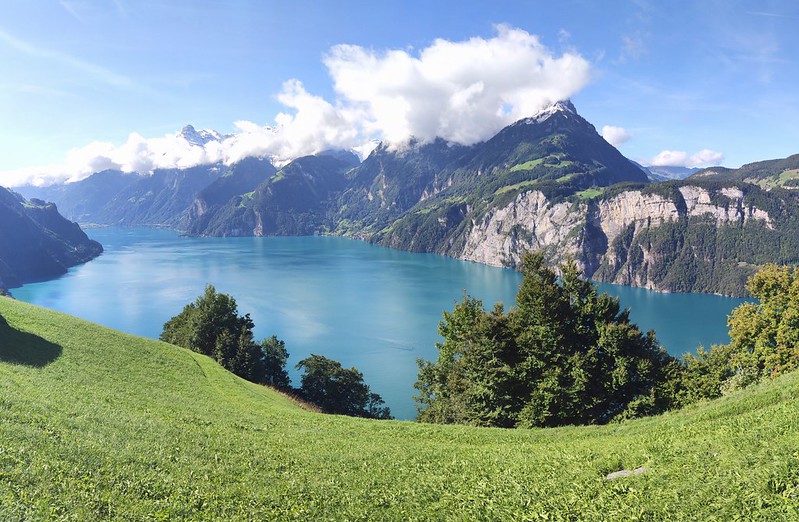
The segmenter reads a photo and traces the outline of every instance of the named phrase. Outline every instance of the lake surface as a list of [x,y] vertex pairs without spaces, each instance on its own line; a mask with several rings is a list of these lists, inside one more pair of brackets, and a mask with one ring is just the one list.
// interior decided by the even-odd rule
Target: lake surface
[[[416,414],[413,400],[418,358],[436,359],[437,326],[443,310],[450,310],[466,291],[481,299],[488,310],[499,300],[511,307],[521,278],[518,273],[430,254],[413,254],[337,237],[185,238],[167,229],[95,228],[86,232],[105,246],[105,254],[55,280],[27,285],[12,291],[16,298],[134,334],[157,338],[165,322],[201,294],[208,283],[236,298],[240,314],[249,313],[254,321],[257,340],[274,334],[286,342],[290,367],[314,352],[341,361],[346,367],[355,366],[364,374],[366,382],[385,399],[395,417],[410,419]],[[636,288],[601,284],[601,289],[621,298],[622,306],[631,308],[631,318],[644,330],[655,329],[662,344],[676,356],[700,346],[727,342],[726,315],[744,300],[701,294],[663,294]],[[292,380],[299,385],[298,372],[291,370]]]

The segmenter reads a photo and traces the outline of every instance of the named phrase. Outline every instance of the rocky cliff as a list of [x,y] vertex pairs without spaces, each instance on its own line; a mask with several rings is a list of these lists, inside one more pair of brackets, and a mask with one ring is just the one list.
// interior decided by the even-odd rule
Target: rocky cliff
[[599,280],[667,291],[712,291],[734,295],[744,294],[743,282],[761,260],[757,251],[768,242],[785,243],[787,232],[775,226],[775,219],[739,186],[709,187],[675,184],[668,187],[627,190],[592,199],[551,202],[539,190],[522,193],[505,206],[490,210],[482,219],[470,222],[463,247],[456,257],[496,266],[516,266],[525,250],[542,250],[553,265],[567,256],[575,259],[587,275]]

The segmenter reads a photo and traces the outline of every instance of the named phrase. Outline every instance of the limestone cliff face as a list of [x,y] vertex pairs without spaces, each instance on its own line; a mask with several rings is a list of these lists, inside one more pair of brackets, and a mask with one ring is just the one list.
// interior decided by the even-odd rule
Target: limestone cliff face
[[767,212],[752,206],[747,207],[744,203],[744,194],[739,188],[727,187],[720,189],[719,194],[728,200],[726,205],[713,204],[710,192],[702,188],[691,186],[684,186],[679,189],[687,208],[688,216],[712,216],[719,225],[728,224],[738,222],[743,223],[752,219],[763,221],[767,227],[773,229],[773,223]]
[[[746,223],[755,222],[770,230],[774,229],[773,219],[765,210],[746,204],[743,192],[736,188],[724,188],[714,192],[695,186],[681,186],[671,196],[639,190],[628,190],[608,198],[588,201],[550,203],[541,192],[533,191],[520,194],[507,206],[490,210],[482,219],[471,222],[460,258],[496,266],[516,266],[525,250],[541,250],[552,264],[556,264],[567,256],[574,258],[587,276],[600,280],[666,291],[695,291],[670,285],[668,277],[661,277],[670,270],[681,268],[675,264],[686,249],[694,249],[692,255],[715,270],[728,261],[724,254],[699,255],[698,245],[684,244],[693,227],[710,227],[719,230],[732,227],[742,228]],[[663,226],[671,226],[679,237],[674,242],[679,248],[668,249],[662,246],[663,241],[652,239]]]
[[553,257],[568,255],[580,259],[583,244],[587,205],[563,203],[551,205],[542,193],[537,190],[519,194],[507,207],[493,209],[478,223],[473,223],[460,258],[494,266],[515,266],[520,260],[521,254],[525,251],[545,250],[551,252]]

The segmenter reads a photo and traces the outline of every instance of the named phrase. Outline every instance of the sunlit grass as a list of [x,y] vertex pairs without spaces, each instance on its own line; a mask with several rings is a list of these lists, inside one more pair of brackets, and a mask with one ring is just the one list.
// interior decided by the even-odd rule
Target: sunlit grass
[[[368,519],[385,520],[727,520],[786,520],[799,518],[799,377],[794,375],[713,402],[703,403],[678,413],[610,426],[515,431],[354,419],[305,412],[286,397],[233,376],[206,357],[159,342],[131,336],[26,304],[0,297],[0,313],[9,324],[0,324],[0,520],[180,520]],[[606,473],[639,466],[650,468],[646,473],[609,482]]]

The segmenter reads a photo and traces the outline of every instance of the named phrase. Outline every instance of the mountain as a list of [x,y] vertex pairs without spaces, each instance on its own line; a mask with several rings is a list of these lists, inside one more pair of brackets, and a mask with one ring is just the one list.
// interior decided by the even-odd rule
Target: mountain
[[69,267],[85,262],[99,255],[102,251],[102,245],[89,239],[77,224],[69,221],[59,214],[55,205],[36,199],[28,201],[18,194],[0,187],[0,288],[13,288],[23,283],[55,277],[64,274]]
[[636,186],[616,185],[582,198],[550,199],[539,190],[521,193],[506,205],[492,210],[481,220],[470,224],[463,247],[452,253],[456,257],[497,266],[515,266],[524,250],[542,250],[552,264],[568,255],[577,260],[587,276],[596,280],[674,292],[704,292],[738,296],[746,295],[745,282],[757,267],[766,263],[799,264],[799,193],[778,189],[768,192],[748,183],[689,180]]
[[[568,101],[556,103],[535,115],[508,126],[487,141],[464,147],[439,139],[428,142],[413,140],[401,146],[378,145],[362,163],[347,151],[330,151],[297,159],[276,171],[267,160],[248,159],[231,166],[216,165],[178,171],[158,171],[152,177],[125,177],[103,172],[105,187],[117,182],[124,186],[97,209],[88,209],[102,199],[87,179],[80,198],[69,191],[71,208],[99,223],[165,225],[201,236],[337,234],[414,252],[431,252],[498,266],[516,266],[524,250],[542,250],[552,265],[571,255],[589,278],[665,291],[700,292],[745,295],[744,282],[757,266],[767,262],[799,263],[799,224],[797,195],[787,189],[799,182],[799,156],[747,165],[739,169],[712,168],[697,172],[685,180],[649,183],[652,173],[619,154]],[[656,169],[657,176],[685,176],[691,169]]]
[[375,234],[373,239],[386,246],[414,251],[428,251],[457,256],[463,245],[470,223],[478,221],[493,209],[504,206],[518,194],[534,190],[540,190],[550,198],[558,199],[620,182],[647,183],[646,175],[603,139],[589,122],[579,116],[570,102],[559,102],[535,116],[521,120],[507,127],[486,142],[471,147],[461,153],[457,159],[438,172],[415,206],[398,219]]
[[198,198],[192,223],[187,228],[187,233],[197,235],[283,235],[333,233],[357,237],[402,249],[452,254],[452,250],[443,246],[457,243],[464,231],[460,225],[471,219],[479,219],[490,209],[520,192],[536,188],[562,196],[619,182],[647,182],[646,174],[632,164],[598,134],[593,126],[581,117],[570,102],[559,102],[530,118],[524,119],[504,129],[488,141],[471,146],[452,144],[440,139],[429,142],[412,141],[402,146],[379,145],[361,164],[351,155],[321,153],[316,158],[332,157],[343,161],[337,164],[302,158],[285,167],[251,194],[243,192],[223,208],[208,215],[202,198]]
[[[251,191],[229,199],[224,205],[205,206],[203,213],[189,224],[186,234],[221,236],[309,235],[327,230],[335,219],[329,214],[336,197],[347,184],[346,174],[352,167],[352,158],[341,159],[334,155],[300,157],[282,168]],[[195,208],[202,204],[197,200]],[[226,199],[220,196],[217,201]]]
[[19,192],[27,197],[36,197],[52,201],[64,210],[65,215],[81,223],[134,226],[167,226],[179,229],[185,227],[190,208],[197,194],[219,178],[226,167],[220,164],[211,164],[182,169],[157,169],[150,175],[109,170],[97,173],[83,180],[71,183],[58,184],[43,188],[28,186],[18,187]]
[[252,158],[247,158],[226,169],[223,175],[197,193],[187,215],[187,221],[190,232],[196,235],[203,235],[204,231],[221,207],[228,203],[231,198],[252,192],[262,183],[273,176],[276,172],[275,167],[267,160]]
[[696,167],[692,168],[675,166],[644,166],[633,161],[632,163],[643,170],[647,175],[650,181],[657,182],[663,181],[682,180],[700,171],[702,169]]
[[732,180],[755,184],[766,190],[778,187],[793,189],[799,188],[799,153],[786,158],[761,161],[744,165],[737,169],[733,169],[721,167],[712,167],[701,170],[693,175],[691,179],[714,180],[721,180],[725,181]]
[[215,131],[211,130],[197,130],[190,124],[183,127],[183,129],[176,135],[183,138],[188,142],[188,143],[202,147],[208,143],[214,141],[223,141],[226,137]]
[[99,213],[118,193],[139,181],[142,176],[135,173],[126,173],[116,170],[106,170],[92,175],[80,181],[69,183],[61,183],[43,187],[39,187],[28,185],[19,187],[15,189],[27,198],[35,198],[56,203],[60,211],[67,219],[82,223],[99,223]]
[[343,233],[367,238],[395,220],[434,191],[443,183],[449,166],[470,149],[438,139],[428,143],[413,141],[399,148],[381,144],[356,168],[347,174],[348,181],[333,210],[339,213],[337,230]]

